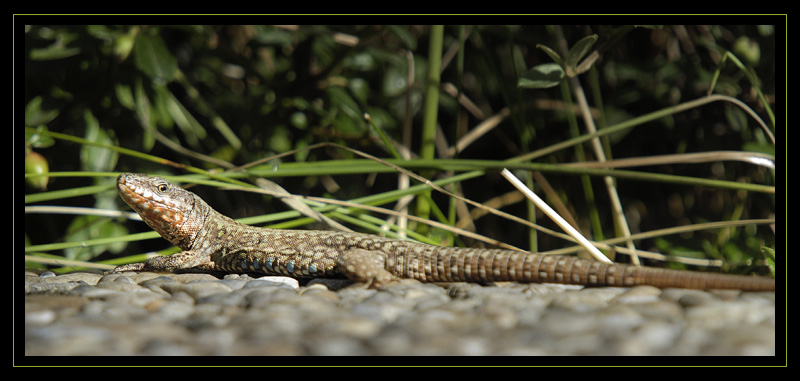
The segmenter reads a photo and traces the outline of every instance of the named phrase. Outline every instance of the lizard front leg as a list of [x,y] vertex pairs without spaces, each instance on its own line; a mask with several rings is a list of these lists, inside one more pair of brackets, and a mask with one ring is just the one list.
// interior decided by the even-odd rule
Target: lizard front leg
[[118,266],[112,270],[112,273],[117,273],[125,271],[144,271],[171,272],[184,269],[197,268],[208,270],[215,270],[215,265],[209,255],[201,254],[195,251],[183,251],[172,255],[152,257],[143,262]]
[[381,288],[390,283],[399,279],[385,269],[385,260],[384,256],[377,252],[358,248],[352,248],[343,252],[337,259],[337,264],[339,271],[349,279],[356,282],[365,283],[368,288]]

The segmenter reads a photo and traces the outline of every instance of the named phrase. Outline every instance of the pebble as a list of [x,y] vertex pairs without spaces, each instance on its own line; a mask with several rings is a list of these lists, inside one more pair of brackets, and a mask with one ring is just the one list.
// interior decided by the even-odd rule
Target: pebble
[[775,355],[775,294],[731,291],[661,290],[651,287],[617,288],[592,288],[547,284],[425,284],[412,280],[393,283],[378,291],[337,280],[313,280],[304,285],[293,278],[228,275],[221,279],[208,274],[165,274],[147,273],[100,274],[84,272],[57,275],[52,272],[25,272],[25,356],[90,355],[283,355],[455,355],[474,356],[497,355],[517,356],[588,355],[665,355],[686,356]]

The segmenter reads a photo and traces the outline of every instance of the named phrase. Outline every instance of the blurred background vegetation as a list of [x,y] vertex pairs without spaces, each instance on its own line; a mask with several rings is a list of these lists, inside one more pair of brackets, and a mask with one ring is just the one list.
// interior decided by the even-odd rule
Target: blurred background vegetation
[[[596,35],[600,57],[580,78],[600,128],[705,96],[716,70],[722,67],[713,92],[739,98],[775,129],[755,89],[760,89],[771,108],[775,103],[776,31],[773,26],[742,25],[670,26],[641,28],[586,25],[555,28],[544,26],[444,26],[439,46],[430,26],[149,26],[28,26],[24,28],[24,80],[26,172],[51,171],[53,176],[27,178],[26,195],[70,190],[74,192],[33,203],[129,211],[113,190],[113,173],[185,174],[186,170],[95,146],[58,139],[42,131],[51,131],[148,154],[171,161],[209,170],[244,164],[322,142],[333,142],[387,159],[392,155],[363,115],[368,112],[375,127],[416,156],[423,150],[426,89],[432,51],[442,58],[435,115],[441,147],[450,147],[476,126],[494,116],[504,117],[497,126],[452,157],[466,159],[506,160],[575,137],[568,121],[576,112],[564,103],[563,87],[533,89],[518,87],[519,80],[534,66],[554,62],[537,44],[557,49],[561,39],[571,46],[586,36]],[[664,117],[609,136],[606,150],[614,158],[727,150],[774,153],[774,146],[750,116],[732,104],[717,102]],[[632,233],[695,223],[775,217],[775,194],[618,178],[616,183]],[[737,267],[763,263],[762,246],[774,247],[774,224],[672,235],[636,243],[639,248],[684,256],[723,259]],[[43,214],[25,215],[26,245],[81,240],[148,230],[146,226],[103,217]],[[602,177],[591,177],[594,199],[587,197],[580,175],[542,172],[553,190],[588,236],[616,236]],[[357,173],[271,178],[292,193],[344,200],[397,188],[397,175]],[[635,170],[775,186],[775,171],[743,162],[656,165]],[[266,196],[198,187],[194,190],[218,210],[234,218],[284,210],[286,206]],[[458,192],[481,203],[513,191],[496,169],[487,169],[485,175],[461,183]],[[526,228],[488,215],[476,223],[477,232],[528,249]],[[277,169],[284,162],[310,163],[357,158],[352,153],[328,147],[300,152],[266,164]],[[122,244],[52,252],[78,261],[113,257],[128,246]],[[578,160],[572,146],[536,159],[540,163],[570,163]],[[537,242],[541,251],[570,245],[562,240],[544,237]],[[603,232],[594,232],[588,219],[590,205],[596,208]],[[528,220],[522,201],[501,208]],[[745,68],[721,62],[726,52],[732,53]],[[427,170],[422,174],[435,180],[451,172]],[[446,150],[439,148],[434,154],[446,170]],[[587,161],[595,160],[588,142],[583,144]],[[434,194],[442,210],[448,211],[447,201]],[[557,230],[544,216],[536,221]],[[165,241],[151,240],[152,247],[163,248]]]

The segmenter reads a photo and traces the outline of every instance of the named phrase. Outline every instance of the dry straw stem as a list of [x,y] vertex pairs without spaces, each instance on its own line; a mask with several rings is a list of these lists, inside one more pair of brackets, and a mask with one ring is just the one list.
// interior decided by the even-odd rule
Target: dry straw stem
[[513,185],[528,198],[539,208],[571,236],[593,256],[598,261],[606,263],[612,263],[609,259],[600,252],[597,248],[551,208],[540,198],[507,169],[503,169],[501,173]]

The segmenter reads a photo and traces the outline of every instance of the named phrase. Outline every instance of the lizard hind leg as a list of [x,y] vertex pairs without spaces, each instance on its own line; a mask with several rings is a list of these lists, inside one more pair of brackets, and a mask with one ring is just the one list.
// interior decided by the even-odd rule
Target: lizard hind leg
[[349,279],[356,282],[365,283],[368,288],[380,288],[390,283],[398,280],[398,278],[385,269],[385,260],[384,256],[376,252],[358,248],[352,248],[343,252],[337,259],[337,266],[340,272]]

